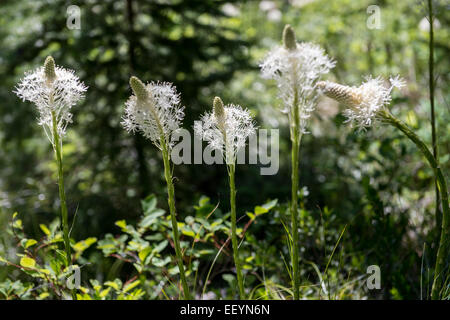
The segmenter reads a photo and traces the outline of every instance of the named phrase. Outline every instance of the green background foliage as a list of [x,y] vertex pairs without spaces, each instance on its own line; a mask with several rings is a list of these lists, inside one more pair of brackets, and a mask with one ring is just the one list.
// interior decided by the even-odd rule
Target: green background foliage
[[[284,261],[289,261],[289,239],[282,223],[289,225],[288,202],[290,190],[289,133],[284,115],[280,113],[275,83],[260,78],[258,64],[270,48],[280,43],[282,29],[288,22],[295,29],[298,40],[321,44],[338,63],[328,79],[357,86],[365,76],[399,74],[407,80],[407,87],[394,97],[392,112],[407,123],[431,146],[430,108],[428,90],[428,26],[426,6],[422,1],[307,0],[271,1],[158,0],[15,1],[3,0],[0,7],[0,257],[21,266],[32,266],[22,257],[33,257],[37,270],[25,272],[0,260],[0,298],[58,298],[62,291],[39,285],[42,280],[60,287],[63,261],[58,223],[57,173],[50,144],[37,124],[35,106],[19,101],[12,91],[24,72],[40,66],[47,55],[52,55],[58,64],[74,70],[89,88],[85,100],[74,108],[74,119],[64,140],[64,169],[75,260],[82,268],[82,298],[102,299],[140,299],[178,297],[177,276],[168,229],[166,193],[161,159],[154,145],[137,135],[128,135],[120,125],[125,102],[130,94],[128,80],[131,74],[145,80],[174,82],[186,107],[184,127],[192,131],[193,122],[212,105],[213,96],[220,95],[226,104],[232,102],[252,109],[261,128],[280,128],[280,170],[276,176],[260,176],[258,166],[238,165],[237,173],[238,228],[245,237],[240,248],[250,297],[277,299],[290,294],[289,272]],[[359,133],[345,125],[340,106],[323,97],[309,125],[311,133],[303,138],[300,156],[300,203],[302,296],[315,299],[388,298],[429,298],[437,242],[433,174],[414,146],[399,133],[388,127],[377,127]],[[226,243],[229,225],[227,177],[225,166],[181,165],[174,168],[177,207],[190,284],[197,296],[230,298],[237,296],[230,244]],[[450,171],[449,54],[449,11],[442,1],[435,1],[436,114],[441,166],[447,175]],[[382,290],[366,290],[366,267],[379,264],[382,278]],[[81,8],[81,30],[70,30],[66,25],[68,6],[74,4]],[[368,29],[368,5],[380,6],[381,29]]]

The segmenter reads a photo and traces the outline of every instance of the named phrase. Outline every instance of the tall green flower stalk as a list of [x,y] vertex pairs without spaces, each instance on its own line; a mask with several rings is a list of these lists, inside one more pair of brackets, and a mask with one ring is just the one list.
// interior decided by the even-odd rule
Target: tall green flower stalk
[[292,236],[291,264],[294,299],[299,299],[300,276],[299,271],[299,264],[298,203],[299,181],[299,154],[302,135],[308,133],[306,128],[310,117],[315,108],[318,95],[316,84],[319,78],[330,71],[336,63],[327,56],[320,46],[310,43],[297,43],[294,31],[290,26],[286,25],[283,32],[283,45],[275,47],[266,57],[260,66],[264,78],[273,79],[277,82],[279,95],[283,102],[282,111],[288,115],[290,128],[291,152],[291,201],[290,208]]
[[244,147],[246,142],[247,138],[255,133],[255,128],[253,120],[249,112],[241,107],[232,104],[225,106],[219,97],[215,97],[213,104],[213,112],[205,113],[202,117],[200,122],[196,122],[194,129],[199,138],[207,141],[212,149],[220,151],[224,156],[227,168],[229,178],[230,198],[231,220],[231,236],[234,262],[235,264],[240,299],[246,299],[241,261],[239,254],[239,246],[237,234],[236,188],[235,183],[236,156],[240,149]]
[[[434,23],[433,2],[432,0],[428,0],[428,10],[429,32],[429,59],[428,63],[429,71],[429,84],[430,114],[431,129],[432,139],[432,147],[433,155],[437,162],[439,162],[438,149],[438,139],[436,133],[435,108],[435,101],[434,96],[435,90],[434,67]],[[442,224],[442,219],[440,211],[440,197],[438,181],[435,179],[435,194],[436,206],[435,210],[436,212],[436,228],[438,231],[438,240],[440,236],[439,226]]]
[[177,264],[179,269],[184,299],[191,299],[191,297],[185,273],[183,256],[180,245],[180,239],[176,215],[175,196],[170,155],[172,147],[171,137],[174,131],[179,129],[184,117],[184,108],[180,104],[180,97],[175,88],[171,83],[151,83],[144,85],[138,78],[134,76],[130,78],[130,85],[134,94],[130,97],[126,103],[125,114],[123,124],[126,130],[130,132],[140,131],[144,137],[150,139],[161,152],[163,158],[164,168],[164,176],[167,184],[168,202],[171,219],[174,245],[175,249]]
[[359,128],[363,129],[372,125],[378,121],[395,127],[408,137],[419,149],[433,170],[440,194],[443,215],[442,219],[440,240],[437,255],[431,297],[434,299],[440,299],[442,289],[446,279],[446,268],[448,268],[450,249],[450,215],[447,184],[443,173],[440,168],[437,160],[424,142],[405,124],[391,114],[387,107],[391,101],[391,92],[394,87],[401,88],[404,84],[403,80],[397,77],[390,78],[391,86],[385,87],[383,79],[379,78],[368,78],[360,87],[350,87],[330,82],[322,82],[318,84],[326,95],[350,107],[344,111],[348,118],[348,122],[355,123]]
[[[59,194],[61,210],[61,220],[63,232],[63,239],[66,257],[66,267],[71,267],[72,263],[71,249],[69,229],[68,214],[64,184],[62,145],[62,139],[66,131],[66,127],[72,120],[71,107],[84,97],[84,92],[88,89],[79,80],[75,75],[73,71],[56,66],[53,58],[49,55],[44,62],[44,66],[26,74],[17,87],[15,92],[21,99],[33,102],[37,107],[39,114],[39,123],[43,128],[54,150],[57,167]],[[72,299],[76,300],[76,291],[72,288],[71,293]]]

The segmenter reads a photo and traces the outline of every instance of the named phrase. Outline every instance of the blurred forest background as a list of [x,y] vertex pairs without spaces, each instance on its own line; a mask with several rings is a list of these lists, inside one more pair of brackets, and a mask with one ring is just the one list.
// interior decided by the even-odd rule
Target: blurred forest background
[[[271,47],[280,43],[282,30],[287,22],[293,26],[299,40],[319,43],[338,62],[328,79],[357,86],[365,75],[384,76],[399,74],[407,80],[407,87],[395,95],[391,110],[431,145],[430,107],[428,85],[429,27],[426,2],[414,0],[357,0],[222,1],[206,0],[89,0],[84,1],[42,0],[1,0],[0,5],[0,227],[0,255],[14,257],[15,239],[5,231],[14,212],[19,212],[27,235],[39,239],[42,235],[40,223],[49,224],[59,216],[55,165],[51,147],[36,121],[37,115],[33,105],[20,101],[12,91],[24,72],[40,66],[47,55],[53,55],[57,64],[74,70],[89,88],[83,103],[73,108],[74,118],[64,142],[65,183],[71,222],[76,217],[71,237],[76,240],[121,233],[114,223],[122,219],[133,225],[142,215],[141,200],[154,193],[163,209],[167,209],[166,193],[161,160],[156,148],[138,135],[128,135],[120,124],[125,102],[130,94],[128,78],[133,74],[146,81],[157,80],[173,82],[181,93],[186,115],[184,127],[192,130],[193,121],[210,108],[214,95],[253,110],[260,128],[280,128],[280,170],[276,176],[261,176],[258,166],[240,165],[237,169],[238,207],[242,228],[247,219],[245,212],[272,199],[278,199],[277,209],[261,217],[250,227],[244,257],[260,253],[277,258],[263,261],[248,261],[248,274],[262,274],[288,286],[289,282],[279,253],[285,233],[280,221],[290,194],[289,135],[285,115],[280,114],[275,83],[261,79],[258,64]],[[383,289],[369,291],[360,283],[344,296],[395,299],[428,297],[437,240],[433,173],[412,144],[399,133],[385,126],[359,133],[345,125],[340,106],[325,98],[320,101],[309,127],[312,133],[303,137],[301,152],[300,186],[305,187],[302,197],[301,259],[304,277],[314,283],[318,281],[309,261],[323,269],[340,234],[346,225],[335,260],[330,267],[338,286],[365,275],[367,266],[375,264],[381,267]],[[435,1],[435,48],[437,133],[441,167],[448,177],[450,170],[450,96],[449,85],[450,55],[449,2]],[[194,209],[202,195],[209,197],[212,205],[227,211],[227,174],[224,166],[182,165],[175,167],[177,207],[180,221],[189,215],[202,214]],[[84,254],[91,265],[85,269],[90,278],[104,279],[113,262],[97,252],[94,245]],[[73,31],[67,27],[67,7],[76,4],[81,10],[81,28]],[[367,25],[369,4],[380,7],[381,29],[370,29]],[[27,281],[27,277],[10,267],[0,267],[0,278]],[[131,270],[123,269],[114,276],[127,279]],[[216,252],[205,256],[203,263],[209,266]],[[217,264],[230,268],[230,257]]]

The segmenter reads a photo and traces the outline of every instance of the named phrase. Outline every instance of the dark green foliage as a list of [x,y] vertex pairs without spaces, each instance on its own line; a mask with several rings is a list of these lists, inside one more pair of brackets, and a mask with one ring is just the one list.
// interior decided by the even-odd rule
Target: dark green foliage
[[[263,128],[280,127],[280,170],[276,176],[261,176],[258,166],[238,165],[236,169],[238,228],[246,230],[240,253],[250,298],[273,298],[290,297],[290,278],[285,262],[289,261],[289,240],[283,225],[289,226],[290,161],[289,131],[276,108],[279,104],[274,84],[261,79],[257,66],[264,54],[275,44],[280,44],[284,24],[293,26],[298,41],[313,41],[323,46],[338,63],[329,78],[356,86],[365,75],[399,74],[407,79],[407,88],[394,96],[391,110],[431,146],[428,76],[428,34],[425,27],[426,5],[416,1],[380,0],[382,30],[366,27],[368,1],[318,0],[298,7],[291,1],[273,1],[275,8],[283,14],[280,20],[268,20],[269,12],[261,10],[259,1],[174,0],[167,1],[109,0],[78,1],[81,11],[81,30],[70,30],[66,24],[68,1],[21,1],[3,0],[0,4],[0,232],[0,256],[18,266],[24,254],[32,257],[41,269],[48,269],[56,288],[64,288],[62,242],[58,240],[56,168],[50,146],[36,120],[34,105],[19,101],[12,91],[23,72],[40,66],[47,55],[53,55],[57,64],[75,70],[88,87],[85,101],[73,108],[74,119],[64,140],[64,164],[71,234],[75,263],[82,266],[82,297],[96,299],[139,299],[179,297],[174,285],[178,278],[170,236],[165,185],[161,157],[152,144],[139,136],[128,135],[120,125],[125,101],[131,93],[128,81],[132,74],[144,81],[169,81],[176,85],[186,109],[185,128],[192,130],[193,121],[205,110],[210,109],[214,96],[251,108]],[[435,203],[433,174],[414,145],[393,129],[385,126],[374,127],[363,133],[349,129],[338,105],[322,99],[309,127],[312,134],[303,136],[300,157],[300,188],[299,230],[300,242],[301,296],[314,299],[337,298],[429,299],[436,253]],[[231,243],[225,245],[215,261],[216,255],[227,240],[229,224],[227,176],[222,166],[182,165],[174,167],[176,201],[191,290],[200,297],[207,280],[205,294],[226,298],[236,298]],[[440,166],[447,177],[450,172],[449,46],[448,39],[450,16],[442,1],[434,1],[435,14],[439,24],[434,31],[435,53],[435,107]],[[59,290],[48,289],[30,290],[40,284],[47,271],[23,272],[0,261],[0,299],[40,299],[61,297]],[[382,290],[366,290],[365,281],[369,265],[380,265]],[[241,13],[236,16],[227,16],[221,8],[231,2]],[[156,290],[162,280],[164,291]],[[270,209],[263,213],[264,202]],[[279,199],[276,204],[266,199]]]

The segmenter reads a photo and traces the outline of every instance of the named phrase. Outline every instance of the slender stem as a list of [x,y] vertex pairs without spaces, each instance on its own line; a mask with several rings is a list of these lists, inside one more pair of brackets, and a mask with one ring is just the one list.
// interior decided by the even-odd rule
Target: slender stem
[[433,300],[439,299],[441,294],[441,289],[446,278],[445,275],[446,264],[448,264],[448,259],[450,251],[450,214],[447,185],[446,180],[442,172],[436,159],[422,140],[402,122],[386,111],[381,111],[380,116],[387,122],[403,132],[419,149],[423,154],[434,171],[435,179],[437,180],[440,193],[442,208],[442,216],[441,233],[439,245],[437,253],[434,277],[431,296]]
[[[72,262],[71,253],[71,249],[69,236],[68,215],[65,193],[63,176],[62,155],[62,146],[60,138],[57,129],[57,121],[55,113],[52,110],[52,125],[53,145],[58,168],[58,181],[59,193],[61,209],[61,217],[63,229],[63,235],[66,257],[66,267],[71,266]],[[71,292],[72,297],[75,301],[77,299],[75,289],[72,289]]]
[[294,104],[292,109],[291,122],[291,127],[290,129],[292,146],[291,147],[291,162],[292,167],[291,176],[291,218],[292,240],[292,281],[294,296],[294,300],[299,300],[299,287],[300,285],[298,243],[299,243],[298,224],[298,199],[299,177],[299,153],[301,137],[299,131],[300,123],[298,107],[298,99],[295,95]]
[[236,268],[237,278],[239,290],[240,299],[245,299],[245,294],[243,281],[242,270],[239,256],[238,251],[238,243],[236,231],[236,199],[235,176],[235,163],[227,165],[228,167],[230,192],[231,221],[231,234],[233,253],[234,260]]
[[189,288],[187,284],[184,267],[182,255],[180,246],[179,233],[177,221],[176,216],[175,199],[174,194],[174,187],[172,179],[171,168],[170,164],[169,151],[167,148],[164,138],[161,138],[161,143],[164,165],[164,169],[165,179],[167,184],[168,194],[168,201],[171,218],[174,243],[177,261],[179,269],[181,281],[183,289],[184,299],[187,300],[191,299]]
[[[439,162],[438,153],[438,144],[436,132],[435,115],[435,108],[434,93],[435,89],[434,82],[434,44],[433,15],[433,11],[432,0],[428,0],[428,5],[429,23],[430,27],[429,32],[429,64],[428,62],[429,70],[429,93],[431,112],[431,119],[432,141],[432,145],[433,155],[437,162]],[[440,211],[440,199],[438,183],[436,179],[435,180],[436,219],[437,238],[438,240],[440,236],[440,232],[439,227],[442,223],[441,219],[442,219]]]

